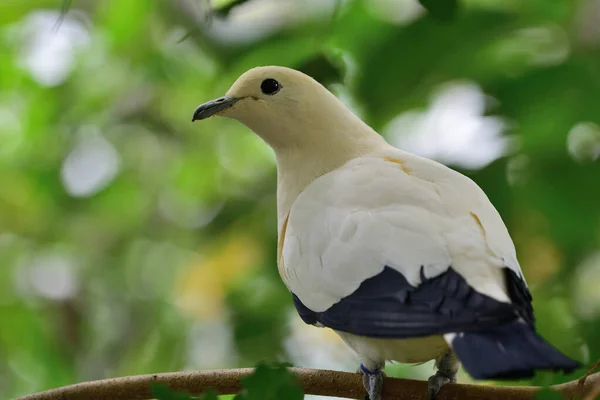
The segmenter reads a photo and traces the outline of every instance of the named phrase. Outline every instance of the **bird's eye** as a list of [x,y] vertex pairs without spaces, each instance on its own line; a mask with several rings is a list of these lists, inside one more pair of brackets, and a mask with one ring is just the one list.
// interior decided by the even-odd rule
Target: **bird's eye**
[[264,80],[261,85],[261,91],[265,94],[269,95],[273,95],[277,93],[280,89],[280,84],[274,79],[269,78]]

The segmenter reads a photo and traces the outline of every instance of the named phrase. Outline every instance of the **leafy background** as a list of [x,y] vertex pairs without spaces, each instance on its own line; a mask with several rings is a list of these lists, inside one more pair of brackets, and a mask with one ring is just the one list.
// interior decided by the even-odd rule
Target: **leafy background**
[[[423,1],[429,12],[415,0],[330,1],[254,0],[243,1],[157,0],[74,1],[62,18],[60,1],[41,0],[0,2],[0,399],[82,381],[140,373],[255,365],[262,360],[286,361],[301,366],[355,371],[357,359],[331,332],[302,325],[276,272],[275,167],[273,154],[259,139],[235,121],[216,118],[192,125],[191,115],[197,104],[222,95],[239,74],[254,66],[276,64],[298,68],[320,80],[391,142],[406,149],[441,161],[478,181],[502,215],[516,243],[521,264],[532,291],[541,334],[566,353],[588,364],[600,358],[600,24],[600,0],[463,0],[441,9],[433,0]],[[386,368],[389,375],[424,379],[432,373],[431,363],[416,367],[394,364]],[[551,384],[574,378],[542,372],[528,384]]]

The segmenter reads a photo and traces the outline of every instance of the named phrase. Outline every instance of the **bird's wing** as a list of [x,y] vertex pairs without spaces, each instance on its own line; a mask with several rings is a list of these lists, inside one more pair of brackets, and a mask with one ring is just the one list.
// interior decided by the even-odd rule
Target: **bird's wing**
[[409,337],[459,331],[475,325],[481,328],[515,318],[516,314],[533,321],[529,294],[516,259],[514,246],[499,215],[478,186],[467,178],[435,162],[402,153],[402,158],[387,155],[359,158],[313,181],[295,201],[286,222],[279,270],[283,279],[294,295],[296,307],[305,321],[360,335],[386,337]]

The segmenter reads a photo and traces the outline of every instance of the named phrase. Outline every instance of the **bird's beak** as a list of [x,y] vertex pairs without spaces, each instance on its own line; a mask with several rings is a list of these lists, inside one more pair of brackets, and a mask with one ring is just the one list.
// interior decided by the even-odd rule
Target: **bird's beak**
[[233,106],[239,99],[231,97],[225,96],[205,103],[198,106],[194,112],[193,116],[192,121],[205,119],[209,117],[227,109]]

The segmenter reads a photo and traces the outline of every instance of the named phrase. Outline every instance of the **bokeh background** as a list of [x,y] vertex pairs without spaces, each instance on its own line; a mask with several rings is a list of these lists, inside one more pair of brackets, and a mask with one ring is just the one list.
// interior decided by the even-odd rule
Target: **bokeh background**
[[[461,0],[429,13],[415,0],[330,1],[254,0],[174,0],[0,1],[0,399],[87,380],[126,375],[180,370],[252,366],[262,360],[288,361],[299,366],[355,371],[358,360],[331,332],[302,324],[276,270],[276,171],[273,152],[239,122],[217,118],[192,125],[190,116],[199,103],[223,95],[235,78],[252,66],[276,64],[297,68],[317,78],[395,145],[440,161],[468,175],[481,185],[502,215],[514,239],[522,267],[532,291],[541,334],[566,353],[588,364],[600,358],[600,55],[600,0]],[[431,363],[419,366],[388,365],[389,375],[426,379],[433,371]],[[570,377],[541,372],[531,383],[543,385],[573,379],[580,371]]]

